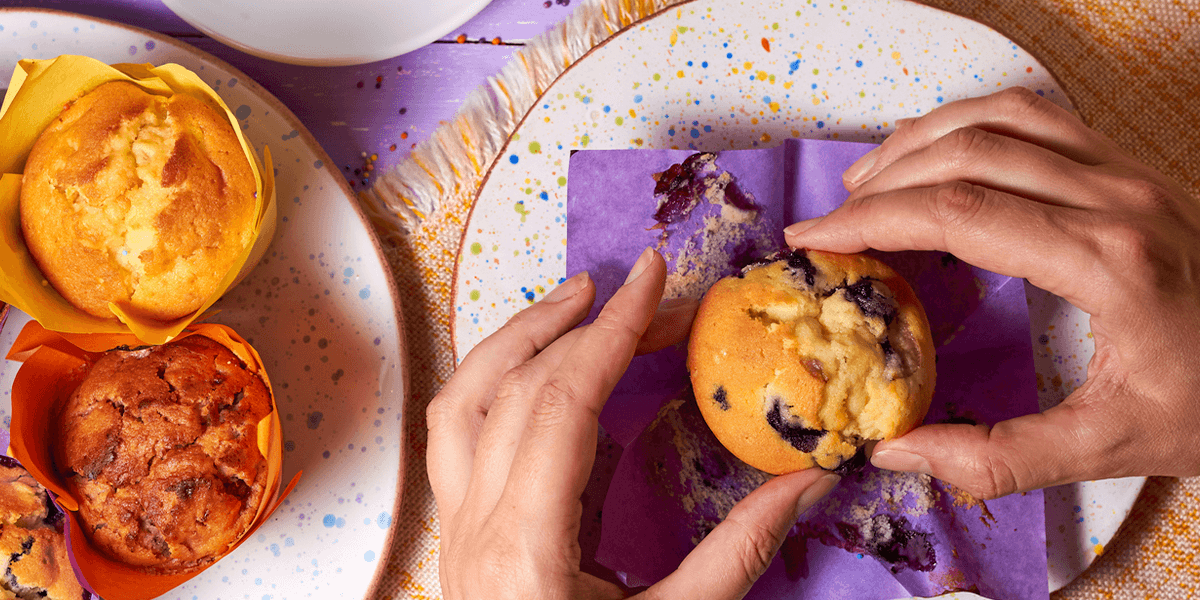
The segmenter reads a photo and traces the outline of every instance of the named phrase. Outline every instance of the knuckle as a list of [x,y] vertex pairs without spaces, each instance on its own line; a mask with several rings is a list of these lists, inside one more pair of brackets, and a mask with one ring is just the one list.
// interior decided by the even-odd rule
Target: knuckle
[[1123,196],[1133,205],[1152,214],[1159,214],[1170,215],[1176,212],[1176,201],[1174,193],[1166,186],[1159,182],[1143,178],[1123,179]]
[[1016,481],[1012,470],[1006,462],[995,456],[985,456],[968,464],[962,480],[954,483],[976,499],[987,500],[994,499],[1009,494],[1016,490]]
[[1105,253],[1115,262],[1129,264],[1136,264],[1143,258],[1148,248],[1152,244],[1152,240],[1148,233],[1139,225],[1128,220],[1112,220],[1103,225],[1096,231],[1096,235]]
[[507,322],[492,338],[505,341],[506,348],[487,348],[488,354],[495,352],[501,352],[510,356],[521,357],[527,360],[539,351],[538,345],[530,335],[529,328],[530,317],[526,316],[526,311],[522,311]]
[[971,127],[964,127],[955,130],[938,139],[935,143],[934,150],[947,169],[954,171],[968,168],[987,158],[997,150],[1001,141],[999,137],[977,128]]
[[736,564],[738,568],[738,573],[746,583],[753,583],[768,569],[774,557],[776,549],[782,542],[781,534],[760,525],[738,521],[731,521],[740,527],[740,534],[735,536],[732,549],[736,557]]
[[436,396],[426,407],[426,417],[427,431],[437,431],[442,429],[457,418],[456,409],[457,404],[449,394],[442,393]]
[[575,411],[587,409],[586,403],[582,402],[580,394],[568,383],[560,379],[551,379],[540,387],[531,417],[530,426],[536,429],[551,430],[555,429],[568,420]]
[[1097,247],[1096,251],[1111,274],[1121,279],[1129,280],[1139,285],[1148,285],[1155,289],[1166,283],[1174,270],[1169,249],[1164,247],[1164,241],[1159,239],[1152,227],[1142,220],[1114,218],[1098,224],[1092,232],[1094,242]]
[[1001,115],[1010,119],[1026,119],[1032,114],[1037,114],[1047,111],[1049,102],[1035,92],[1025,87],[1018,86],[1004,89],[994,95],[998,111]]
[[635,344],[642,334],[642,332],[635,329],[629,324],[627,319],[616,315],[602,313],[590,326],[602,332],[608,337],[613,337],[623,342]]
[[986,476],[980,477],[977,481],[977,489],[971,492],[978,498],[985,500],[994,499],[1017,491],[1018,485],[1014,471],[1008,463],[1002,459],[995,457],[990,457],[987,463],[986,470]]
[[960,228],[971,222],[975,222],[986,209],[989,191],[985,188],[964,182],[957,181],[935,187],[931,196],[929,209],[935,220],[946,228]]
[[525,397],[532,390],[535,379],[534,368],[528,363],[523,363],[504,373],[497,383],[494,403],[499,403],[511,398]]

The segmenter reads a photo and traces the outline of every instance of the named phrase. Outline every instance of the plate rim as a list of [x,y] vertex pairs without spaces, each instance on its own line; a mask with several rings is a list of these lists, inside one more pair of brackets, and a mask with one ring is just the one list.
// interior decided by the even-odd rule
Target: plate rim
[[467,22],[490,4],[493,0],[473,0],[465,5],[464,9],[454,12],[438,23],[436,27],[430,29],[420,35],[414,36],[388,47],[386,51],[368,55],[357,55],[347,54],[329,57],[314,57],[285,54],[263,48],[257,48],[214,29],[208,22],[197,19],[195,13],[182,8],[180,0],[162,0],[163,4],[173,13],[190,25],[215,40],[230,47],[262,59],[302,66],[349,66],[381,61],[397,57],[425,46]]
[[[408,426],[407,409],[407,397],[409,393],[409,368],[405,335],[406,331],[399,291],[390,262],[373,225],[343,176],[331,166],[334,162],[300,119],[285,105],[255,80],[219,57],[169,35],[106,19],[57,9],[12,7],[0,7],[0,14],[43,14],[57,17],[72,18],[130,32],[179,49],[226,70],[238,78],[239,83],[247,86],[252,94],[260,98],[282,117],[286,123],[294,127],[303,143],[322,161],[322,169],[332,175],[341,193],[349,203],[355,216],[360,220],[382,265],[394,313],[398,346],[398,363],[400,374],[400,435],[397,487],[391,515],[399,515],[405,490],[406,463],[408,456],[404,436]],[[369,599],[374,597],[385,575],[394,544],[399,519],[393,518],[383,544],[373,577],[363,598]]]
[[[460,274],[467,236],[470,231],[482,193],[496,167],[513,141],[512,134],[520,130],[539,104],[562,79],[593,53],[633,28],[660,17],[674,10],[702,0],[684,0],[665,7],[617,30],[578,57],[550,82],[516,123],[495,156],[490,162],[473,195],[458,243],[451,286],[451,311],[459,305],[460,285]],[[911,0],[891,0],[920,9],[926,9],[984,27],[1018,47],[1050,75],[1071,104],[1073,114],[1086,122],[1083,118],[1073,93],[1066,88],[1054,71],[1047,67],[1042,59],[989,23],[948,10]],[[451,353],[457,365],[464,357],[460,351],[457,319],[451,318],[450,326]],[[1133,502],[1125,512],[1121,521],[1122,525],[1138,502],[1148,478],[1143,476],[1137,484]],[[1093,564],[1093,559],[1072,581],[1076,579]],[[1063,485],[1070,486],[1088,482],[1077,482]],[[1116,539],[1116,531],[1109,540]],[[1109,481],[1116,477],[1098,481]],[[1049,567],[1046,574],[1049,580]]]
[[[582,54],[546,85],[545,89],[537,96],[531,106],[513,126],[513,130],[498,149],[496,155],[491,161],[472,195],[469,209],[464,221],[464,228],[458,239],[450,291],[451,310],[458,305],[459,291],[459,276],[465,242],[481,195],[493,172],[513,140],[511,135],[522,127],[540,102],[560,80],[566,76],[587,58],[610,42],[623,35],[629,30],[662,15],[672,9],[679,8],[700,0],[685,0],[665,7],[612,32],[609,36]],[[457,319],[451,318],[449,326],[451,355],[456,365],[462,361],[457,341]]]

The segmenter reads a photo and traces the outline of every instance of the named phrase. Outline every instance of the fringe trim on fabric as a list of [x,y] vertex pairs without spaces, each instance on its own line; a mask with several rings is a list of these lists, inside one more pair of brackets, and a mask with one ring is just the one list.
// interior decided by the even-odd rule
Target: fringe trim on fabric
[[359,193],[359,200],[380,234],[386,238],[403,237],[458,194],[477,185],[523,117],[558,76],[588,51],[632,24],[686,0],[592,0],[581,5],[564,21],[529,41],[500,72],[470,94],[452,121],[440,126],[430,138],[419,143],[410,156],[377,178],[371,188]]

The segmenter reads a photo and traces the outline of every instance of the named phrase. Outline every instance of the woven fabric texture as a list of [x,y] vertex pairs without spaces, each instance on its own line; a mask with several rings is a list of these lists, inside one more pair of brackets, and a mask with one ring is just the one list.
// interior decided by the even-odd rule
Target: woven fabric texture
[[[1056,76],[1088,124],[1111,137],[1134,155],[1182,184],[1196,198],[1200,198],[1200,145],[1194,138],[1200,123],[1200,0],[927,0],[927,4],[985,23],[1027,49]],[[451,374],[454,362],[450,333],[452,277],[459,242],[476,189],[459,189],[455,199],[403,237],[390,235],[387,246],[402,298],[411,374],[408,414],[406,484],[390,560],[375,595],[378,600],[441,598],[437,569],[439,534],[436,510],[425,470],[425,407]],[[1052,597],[1059,599],[1191,598],[1200,595],[1200,478],[1183,480],[1152,477],[1125,523],[1104,552],[1080,578]]]

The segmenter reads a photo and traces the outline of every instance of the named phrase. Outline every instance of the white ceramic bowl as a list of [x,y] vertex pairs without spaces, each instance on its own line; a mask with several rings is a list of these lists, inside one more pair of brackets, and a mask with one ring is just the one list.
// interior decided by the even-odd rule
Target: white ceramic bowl
[[164,4],[184,20],[206,34],[230,46],[259,57],[292,64],[316,66],[337,66],[367,63],[395,57],[430,43],[467,21],[485,7],[491,0],[253,0],[164,0]]

